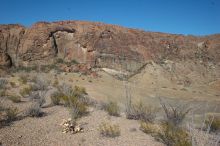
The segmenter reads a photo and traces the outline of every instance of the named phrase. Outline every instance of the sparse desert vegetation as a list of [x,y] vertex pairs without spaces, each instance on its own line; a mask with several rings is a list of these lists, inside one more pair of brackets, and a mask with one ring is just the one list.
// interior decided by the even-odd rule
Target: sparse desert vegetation
[[105,104],[103,108],[107,111],[109,115],[114,116],[120,116],[120,109],[117,103],[118,102],[109,101],[109,102]]
[[[54,129],[58,133],[70,135],[68,134],[78,135],[79,132],[83,135],[89,133],[88,130],[91,130],[93,134],[93,138],[101,136],[101,139],[124,139],[124,135],[132,135],[132,133],[137,133],[144,139],[152,136],[151,142],[159,145],[178,146],[205,146],[208,144],[212,146],[216,143],[219,130],[219,121],[218,117],[212,118],[206,118],[204,128],[188,126],[190,114],[189,113],[194,109],[183,103],[182,104],[178,103],[172,104],[164,99],[159,98],[155,99],[158,103],[157,105],[147,102],[142,99],[136,99],[130,95],[130,99],[125,96],[123,97],[127,102],[121,102],[120,100],[116,99],[101,101],[97,101],[91,97],[91,92],[93,96],[94,86],[99,87],[104,85],[98,85],[103,83],[95,79],[93,82],[88,84],[89,78],[87,80],[85,75],[80,83],[76,74],[66,75],[67,74],[61,75],[62,79],[56,75],[52,79],[44,77],[49,73],[37,73],[34,75],[28,75],[27,82],[21,84],[21,86],[15,86],[12,88],[6,88],[14,77],[2,80],[1,89],[7,90],[9,94],[3,98],[3,102],[6,102],[9,108],[1,107],[1,130],[7,130],[3,127],[10,127],[10,125],[22,123],[29,120],[33,122],[35,121],[47,119],[44,123],[45,126],[52,127],[55,125],[60,126]],[[47,125],[46,121],[50,121],[52,117],[56,119],[52,123]],[[13,80],[14,84],[21,83],[19,76],[18,80]],[[137,126],[131,127],[125,124],[130,122]],[[201,137],[205,137],[203,142],[200,141]],[[92,123],[91,128],[86,125]],[[216,140],[211,141],[211,137]],[[118,83],[122,82],[115,79]],[[75,75],[75,79],[71,77]],[[59,116],[55,114],[59,112]],[[140,145],[143,143],[139,141]],[[133,135],[132,138],[136,139]]]
[[[15,24],[5,25],[0,25],[0,145],[7,146],[52,146],[56,145],[69,146],[148,146],[220,146],[220,141],[220,61],[219,57],[220,39],[220,34],[204,36],[183,35],[154,32],[146,32],[141,30],[126,28],[114,25],[107,25],[103,23],[76,21],[60,21],[56,22],[39,22],[28,27]],[[84,6],[85,10],[93,6]],[[79,7],[74,2],[74,9]],[[213,7],[216,2],[211,2]],[[60,13],[64,11],[55,10]],[[19,7],[25,6],[21,4]],[[49,6],[46,10],[53,6]]]
[[115,124],[112,124],[108,122],[104,122],[100,124],[99,129],[101,135],[106,137],[110,137],[112,138],[120,136],[120,129],[119,125]]

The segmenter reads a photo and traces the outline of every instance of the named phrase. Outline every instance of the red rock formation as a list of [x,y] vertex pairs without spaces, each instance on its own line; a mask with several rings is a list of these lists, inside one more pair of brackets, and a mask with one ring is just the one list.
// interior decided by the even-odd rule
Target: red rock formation
[[76,21],[62,21],[53,23],[43,22],[39,22],[28,28],[18,25],[0,25],[0,66],[11,66],[9,59],[14,64],[28,65],[41,64],[48,64],[55,58],[60,57],[66,60],[77,60],[78,62],[87,64],[93,67],[104,67],[116,69],[121,69],[132,72],[139,69],[149,61],[152,60],[158,63],[165,60],[180,61],[190,60],[195,61],[211,62],[217,65],[220,61],[220,35],[214,35],[202,37],[188,36],[170,34],[153,32],[147,32],[134,29],[125,28],[118,26],[99,23]]

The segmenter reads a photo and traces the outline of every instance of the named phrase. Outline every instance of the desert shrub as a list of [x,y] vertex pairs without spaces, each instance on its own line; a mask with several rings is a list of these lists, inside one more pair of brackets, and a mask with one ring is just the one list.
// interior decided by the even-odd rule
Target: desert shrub
[[37,66],[36,65],[32,66],[24,67],[26,66],[20,66],[16,68],[15,68],[14,72],[16,72],[23,71],[28,73],[32,71],[36,71],[37,70]]
[[153,123],[147,122],[145,122],[141,121],[140,126],[140,130],[147,134],[151,134],[154,135],[158,133],[159,131],[159,126]]
[[213,115],[208,116],[208,119],[206,119],[206,113],[203,113],[204,120],[203,118],[202,122],[198,129],[198,124],[195,124],[195,116],[193,110],[192,113],[191,119],[192,120],[188,121],[187,128],[189,135],[191,139],[192,146],[218,146],[220,142],[220,136],[217,131],[217,133],[214,132],[216,132],[214,129],[213,133],[209,133],[213,130],[211,127],[212,123],[216,120],[215,119]]
[[113,102],[111,101],[105,105],[104,108],[108,113],[109,115],[114,116],[119,116],[120,115],[120,111],[118,110],[120,110],[118,105],[117,102]]
[[0,78],[0,89],[5,89],[8,82],[6,79]]
[[0,98],[2,96],[6,96],[7,94],[6,90],[4,89],[0,89]]
[[206,129],[207,128],[209,128],[210,132],[213,132],[220,131],[220,118],[219,117],[209,116],[208,119],[205,120]]
[[50,96],[52,104],[55,105],[59,105],[61,100],[61,98],[63,95],[63,94],[57,91],[58,92],[55,92]]
[[16,108],[10,108],[12,107],[6,109],[6,114],[7,120],[6,118],[7,123],[9,123],[15,120],[16,120],[18,113],[18,109]]
[[73,94],[78,97],[81,97],[83,95],[87,95],[86,89],[83,87],[78,86],[74,86],[74,90]]
[[128,119],[132,119],[139,120],[146,122],[153,122],[156,117],[156,113],[158,112],[158,109],[149,105],[147,105],[140,101],[141,102],[139,102],[135,104],[131,105],[129,110],[126,110],[126,116]]
[[87,114],[87,104],[81,101],[75,96],[70,96],[72,97],[68,97],[70,102],[69,103],[71,117],[76,119],[82,117],[82,116]]
[[182,128],[178,127],[175,126],[175,125],[167,123],[163,123],[161,126],[161,131],[157,133],[155,138],[160,141],[169,146],[190,146],[192,145],[191,142],[190,138],[186,130]]
[[56,61],[56,63],[61,63],[61,64],[65,62],[62,58],[57,58]]
[[42,107],[45,102],[46,102],[45,98],[46,92],[42,91],[38,91],[38,92],[31,94],[29,97],[32,101],[37,102],[40,107]]
[[16,103],[22,102],[21,101],[21,97],[20,96],[12,95],[10,96],[6,97],[13,102]]
[[80,63],[75,60],[72,60],[68,62],[65,62],[66,65],[70,66],[75,64],[79,64]]
[[49,81],[48,80],[41,77],[37,77],[35,80],[35,82],[32,86],[32,88],[34,91],[41,90],[46,90],[47,89],[49,85]]
[[11,107],[7,108],[6,108],[1,105],[0,106],[0,127],[3,126],[7,125],[16,120],[17,118],[18,113],[18,109],[16,108]]
[[44,114],[43,113],[39,104],[37,103],[33,103],[26,111],[26,113],[25,111],[26,116],[35,117],[40,117]]
[[47,73],[51,70],[53,69],[58,70],[58,66],[57,68],[56,64],[49,64],[47,65],[41,65],[40,67],[40,71]]
[[32,86],[26,86],[28,87],[24,87],[24,88],[20,90],[20,95],[23,96],[29,95],[32,91],[33,91]]
[[100,126],[99,124],[99,131],[102,136],[109,137],[113,138],[116,137],[120,136],[120,130],[119,125],[107,123],[105,122],[103,122],[103,124],[102,122]]
[[169,105],[164,103],[161,101],[160,103],[165,113],[166,119],[167,122],[176,126],[180,125],[182,123],[186,116],[189,112],[192,109],[185,107],[183,107],[180,105],[175,106],[175,107],[169,104]]
[[10,82],[11,87],[15,88],[16,86],[15,82]]
[[28,80],[28,76],[25,74],[21,74],[19,80],[22,84],[27,84]]
[[86,114],[87,114],[87,109],[88,105],[87,100],[88,102],[87,97],[84,96],[88,93],[86,93],[85,88],[81,87],[75,86],[73,90],[70,85],[64,84],[61,86],[59,86],[58,91],[61,93],[57,94],[60,96],[61,102],[63,102],[65,106],[67,106],[69,108],[71,116],[74,119],[76,119]]
[[0,96],[5,96],[6,94],[6,86],[8,82],[6,79],[0,78]]
[[73,89],[70,85],[64,84],[60,86],[59,85],[58,90],[61,94],[62,92],[62,97],[60,98],[64,101],[65,105],[70,105],[71,102],[75,102],[77,100],[86,104],[89,104],[90,101],[86,95],[87,95],[86,89],[83,87],[77,86],[76,85]]
[[59,84],[58,78],[57,80],[56,78],[53,84],[54,87],[57,87]]

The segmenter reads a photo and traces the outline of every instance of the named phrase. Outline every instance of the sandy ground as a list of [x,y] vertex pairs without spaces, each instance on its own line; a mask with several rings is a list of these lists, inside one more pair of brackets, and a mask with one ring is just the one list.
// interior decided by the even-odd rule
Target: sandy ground
[[[124,115],[120,117],[114,117],[110,116],[105,112],[91,107],[89,115],[80,118],[78,122],[84,125],[85,131],[81,133],[74,134],[66,133],[68,134],[61,133],[62,129],[60,125],[63,119],[69,119],[69,113],[66,107],[60,106],[54,106],[52,107],[46,107],[42,109],[46,114],[45,116],[38,118],[32,118],[28,117],[14,122],[9,126],[4,127],[0,129],[0,140],[3,146],[49,146],[104,146],[102,145],[111,146],[157,146],[164,145],[154,140],[151,136],[146,134],[139,130],[140,125],[138,121],[126,119]],[[185,87],[174,84],[165,78],[161,78],[159,83],[152,74],[148,73],[137,75],[130,79],[128,84],[129,92],[132,96],[132,100],[136,101],[140,100],[149,104],[160,107],[158,97],[161,97],[165,100],[175,104],[177,103],[188,103],[191,105],[201,107],[207,106],[206,112],[211,112],[220,113],[220,90],[219,85],[220,81],[216,81],[209,85]],[[100,78],[94,78],[73,73],[62,73],[57,75],[60,85],[63,83],[67,83],[73,85],[84,86],[86,89],[90,97],[98,101],[114,100],[118,102],[123,112],[125,100],[125,82],[118,80],[103,72],[100,72]],[[114,138],[107,138],[100,135],[98,128],[101,122],[108,121],[112,123],[119,124],[121,131],[121,136]],[[25,111],[31,104],[27,98],[22,98],[22,103],[13,103],[4,98],[0,98],[2,103],[7,106],[17,106],[21,112]],[[19,84],[18,79],[19,73],[14,76],[9,78],[10,81],[16,82],[17,87],[10,89],[10,93],[16,94],[24,85]],[[55,74],[53,72],[48,74],[40,74],[53,82],[55,78]],[[50,104],[49,93],[48,94],[46,104]],[[30,76],[34,76],[37,74],[31,73]],[[198,110],[198,113],[203,111]]]
[[[71,146],[69,145],[78,146],[104,146],[102,145],[110,146],[114,145],[121,146],[162,146],[163,144],[155,141],[153,137],[147,135],[139,130],[139,122],[134,120],[128,120],[124,117],[115,117],[109,116],[106,112],[92,108],[90,110],[90,114],[86,116],[81,118],[77,123],[84,125],[84,132],[75,134],[65,133],[67,134],[62,133],[62,128],[60,125],[63,119],[69,119],[69,113],[67,108],[60,106],[51,107],[43,108],[43,110],[46,114],[45,116],[38,118],[32,118],[28,117],[19,121],[15,121],[12,125],[4,127],[0,129],[0,140],[4,146],[37,146],[41,145],[50,146]],[[110,138],[104,137],[100,135],[98,130],[99,126],[103,122],[110,122],[114,124],[118,124],[120,126],[121,134],[119,137],[114,138]],[[22,102],[20,106],[22,106]]]

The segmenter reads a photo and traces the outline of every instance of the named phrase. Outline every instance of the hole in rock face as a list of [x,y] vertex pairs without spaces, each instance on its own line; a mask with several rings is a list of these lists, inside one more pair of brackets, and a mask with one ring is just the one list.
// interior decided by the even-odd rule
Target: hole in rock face
[[6,57],[7,67],[12,67],[12,59],[8,53],[6,53]]
[[2,60],[1,66],[4,67],[8,67],[6,68],[12,67],[12,60],[9,54],[7,53],[3,53],[2,56],[1,62]]

